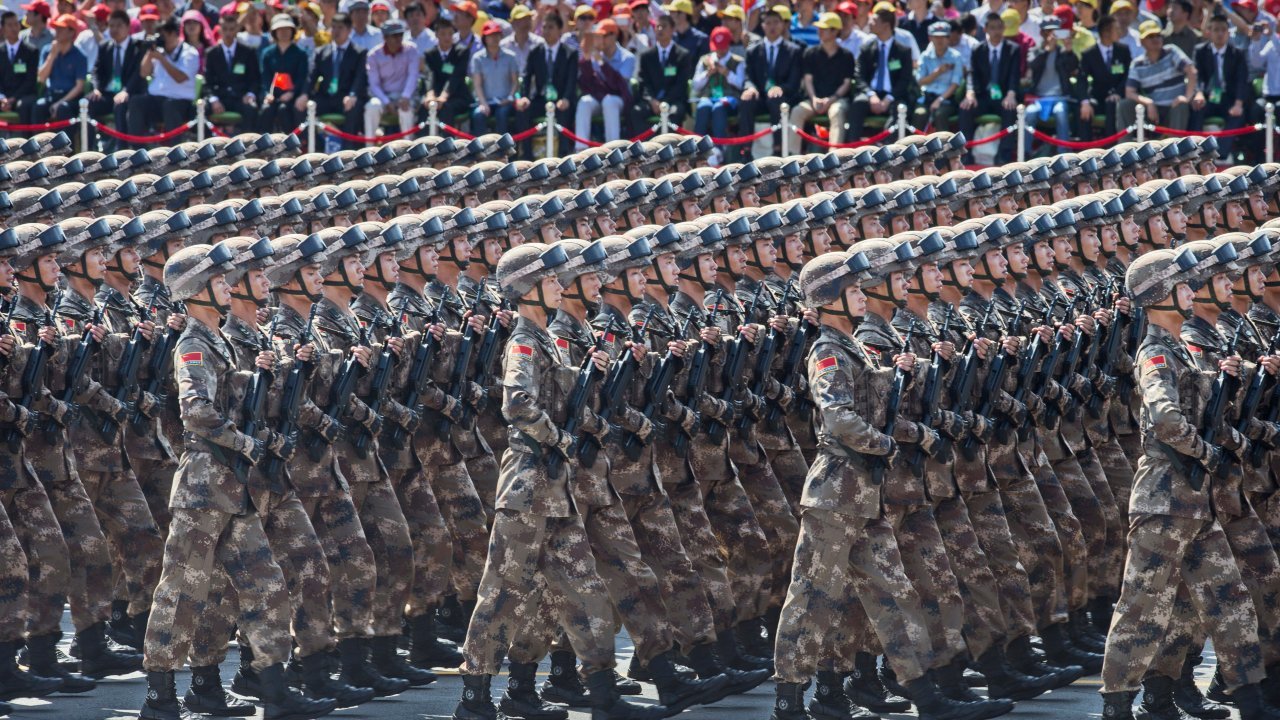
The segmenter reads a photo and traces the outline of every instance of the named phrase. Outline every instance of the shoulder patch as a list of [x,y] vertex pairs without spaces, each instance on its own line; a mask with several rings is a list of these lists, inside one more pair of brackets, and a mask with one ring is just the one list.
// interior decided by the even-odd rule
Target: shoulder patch
[[1142,369],[1144,373],[1166,368],[1168,367],[1166,356],[1162,354],[1149,357],[1143,364]]
[[74,330],[76,326],[76,322],[75,319],[68,317],[64,317],[63,320],[66,327],[70,330]]
[[533,350],[531,346],[519,344],[512,346],[511,354],[514,356],[522,356],[532,358],[533,356]]
[[[1188,350],[1193,354],[1198,356],[1204,354],[1204,349],[1198,346],[1190,344],[1187,345]],[[1164,356],[1158,356],[1163,360]]]
[[184,367],[195,366],[203,366],[203,352],[194,352],[184,353],[179,357]]
[[820,376],[834,371],[838,369],[838,359],[835,355],[820,359],[816,364],[816,368]]
[[13,329],[18,332],[26,332],[27,326],[25,322],[17,321],[13,321],[12,324]]
[[556,337],[555,342],[556,346],[561,349],[566,350],[570,349],[570,344],[568,340],[564,338]]

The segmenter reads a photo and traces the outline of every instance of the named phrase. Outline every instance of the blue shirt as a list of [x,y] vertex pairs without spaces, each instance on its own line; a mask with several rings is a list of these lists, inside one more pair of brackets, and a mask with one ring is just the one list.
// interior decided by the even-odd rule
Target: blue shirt
[[[917,69],[917,80],[922,83],[921,88],[923,92],[938,95],[944,94],[953,83],[958,84],[963,81],[964,73],[964,62],[959,52],[953,48],[948,47],[940,58],[936,56],[934,46],[930,43],[921,55],[920,65]],[[923,83],[923,79],[944,64],[952,64],[952,69],[948,72],[944,72],[927,85]]]
[[819,17],[816,13],[812,23],[807,26],[800,25],[800,18],[799,14],[794,14],[790,26],[790,36],[793,41],[799,44],[803,47],[810,47],[818,45],[820,41],[818,30],[816,23]]
[[[88,62],[82,52],[73,45],[69,51],[59,56],[55,61],[50,75],[46,83],[46,96],[56,101],[60,99],[68,93],[73,90],[78,80],[82,80],[88,75]],[[51,50],[52,45],[47,45],[40,51],[39,62],[42,67]]]

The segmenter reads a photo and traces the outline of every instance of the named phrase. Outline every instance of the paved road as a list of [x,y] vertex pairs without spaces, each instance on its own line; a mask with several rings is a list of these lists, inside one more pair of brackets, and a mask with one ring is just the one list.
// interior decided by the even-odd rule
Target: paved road
[[[135,717],[145,694],[145,680],[141,672],[127,677],[102,682],[95,692],[79,696],[56,696],[51,700],[15,701],[14,720],[128,720]],[[461,694],[461,679],[442,670],[440,680],[426,689],[417,689],[396,697],[379,700],[360,707],[335,712],[330,717],[343,719],[411,720],[421,718],[449,718]],[[1050,693],[1034,701],[1021,703],[1007,718],[1040,718],[1044,720],[1071,720],[1101,717],[1097,676],[1083,679],[1068,688]],[[766,683],[748,694],[731,698],[713,706],[694,708],[681,715],[681,720],[767,720],[772,707],[773,683]],[[618,636],[619,668],[625,668],[632,651],[626,634]],[[234,646],[221,670],[224,683],[229,683],[235,671],[238,654]],[[1207,664],[1200,667],[1200,685],[1206,688],[1213,668]],[[190,675],[183,671],[177,681],[179,695],[186,692]],[[494,682],[495,698],[505,689],[505,678],[496,678]],[[570,720],[589,720],[589,713],[573,711]],[[647,696],[655,699],[652,686],[646,686]],[[64,622],[64,632],[70,638],[70,626]],[[886,717],[907,718],[912,715],[894,715]],[[1213,655],[1206,651],[1210,664]]]

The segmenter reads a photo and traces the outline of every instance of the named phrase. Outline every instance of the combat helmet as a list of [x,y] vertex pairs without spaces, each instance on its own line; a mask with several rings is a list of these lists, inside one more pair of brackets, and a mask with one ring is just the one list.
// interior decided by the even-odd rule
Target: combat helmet
[[[319,264],[324,254],[326,247],[322,239],[315,235],[290,234],[272,240],[273,262],[266,270],[267,278],[273,288],[280,288],[294,278],[303,267],[313,264]],[[314,302],[320,299],[317,296],[307,298]]]
[[1157,249],[1143,254],[1134,259],[1127,270],[1125,277],[1125,288],[1135,306],[1142,307],[1152,307],[1170,295],[1178,284],[1190,282],[1194,271],[1201,261],[1192,249],[1185,246],[1177,249]]
[[222,243],[212,246],[205,244],[196,244],[178,251],[165,263],[163,278],[173,300],[213,307],[225,313],[226,308],[218,307],[212,299],[208,302],[191,300],[194,296],[209,287],[210,282],[216,275],[224,275],[234,269],[234,252],[232,248]]
[[237,286],[249,270],[270,268],[274,263],[275,250],[270,239],[266,238],[256,238],[239,236],[228,239],[222,242],[234,251],[233,263],[234,269],[225,274],[226,281],[232,288],[233,297],[261,302],[266,301],[242,296],[238,294]]
[[[800,272],[799,285],[802,298],[801,304],[807,308],[817,309],[831,304],[842,299],[844,290],[849,287],[860,287],[870,279],[870,266],[866,256],[860,252],[835,251],[825,254],[806,263]],[[844,312],[852,318],[852,314],[846,306]]]
[[556,275],[561,267],[569,262],[565,247],[540,243],[526,243],[505,253],[498,263],[495,278],[502,296],[510,301],[518,302],[533,289],[539,289],[537,304],[547,310],[552,310],[541,297],[540,284],[543,279]]

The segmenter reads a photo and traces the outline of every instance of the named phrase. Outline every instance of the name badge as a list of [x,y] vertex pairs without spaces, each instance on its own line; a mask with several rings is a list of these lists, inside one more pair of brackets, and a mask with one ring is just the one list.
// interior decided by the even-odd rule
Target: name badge
[[678,70],[679,69],[673,66],[666,66],[663,71],[664,77],[676,77]]
[[234,75],[244,75],[246,72],[246,65],[243,63],[235,63],[233,67],[232,71]]
[[338,95],[338,80],[336,77],[330,79],[328,87],[328,95]]
[[27,63],[20,61],[13,63],[13,71],[18,74],[26,74],[28,70]]
[[558,101],[559,97],[557,89],[554,86],[550,85],[546,88],[545,94],[547,101],[552,102]]
[[1124,65],[1120,63],[1113,63],[1110,68],[1111,74],[1123,74],[1127,71]]
[[898,60],[894,59],[889,61],[888,66],[888,71],[894,72],[899,71],[902,67],[902,63]]
[[109,82],[107,87],[107,91],[113,93],[119,93],[122,89],[122,82],[120,76],[113,76]]
[[1002,100],[1003,96],[1003,92],[1001,88],[994,85],[990,87],[990,96],[992,100],[998,101]]
[[454,65],[451,63],[443,63],[441,67],[441,73],[445,75],[452,75],[454,71]]
[[1214,104],[1221,104],[1223,96],[1222,88],[1212,87],[1209,94],[1208,102]]

